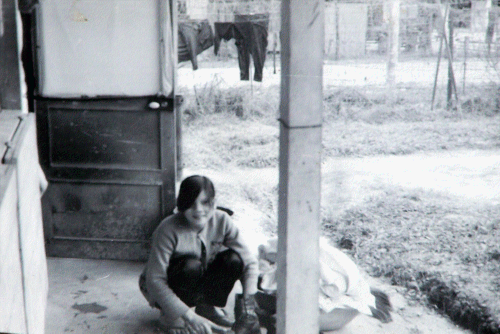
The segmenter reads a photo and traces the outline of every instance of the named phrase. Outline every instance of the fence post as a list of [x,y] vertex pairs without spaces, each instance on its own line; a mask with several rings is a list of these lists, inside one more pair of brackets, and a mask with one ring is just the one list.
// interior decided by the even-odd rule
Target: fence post
[[447,94],[447,105],[449,109],[452,105],[453,87],[453,70],[452,66],[453,58],[453,47],[454,31],[453,22],[454,12],[450,9],[448,20],[448,32],[449,30],[448,39],[448,71]]
[[339,0],[336,0],[335,3],[335,50],[335,60],[339,60],[340,56],[340,43],[339,24],[339,16],[340,18],[339,11],[339,6],[338,4]]
[[176,127],[176,180],[180,182],[183,178],[183,170],[184,166],[182,150],[182,110],[182,106],[184,99],[182,95],[176,95],[174,101],[174,107]]
[[486,3],[486,9],[488,16],[488,23],[487,25],[485,41],[487,46],[487,56],[490,57],[491,48],[491,44],[493,40],[494,33],[496,21],[497,11],[497,1],[493,0],[487,0]]
[[458,97],[455,77],[453,67],[453,21],[451,9],[450,10],[450,16],[448,21],[450,28],[450,42],[447,41],[446,37],[446,33],[444,33],[445,44],[448,56],[448,84],[450,95],[449,93],[450,98],[448,103],[448,107],[451,107],[451,99],[452,93],[454,93],[456,102],[458,103]]
[[441,20],[440,22],[441,28],[442,26],[440,37],[440,41],[438,55],[437,63],[436,68],[435,77],[432,95],[431,104],[431,110],[433,110],[434,106],[435,96],[437,87],[437,83],[439,72],[440,63],[441,59],[443,43],[445,39],[445,29],[446,19],[448,15],[449,5],[450,4],[446,3],[444,15],[440,15]]
[[464,61],[463,80],[463,93],[465,96],[466,79],[466,75],[467,57],[467,53],[469,41],[469,37],[465,37],[464,44]]
[[389,20],[389,37],[387,69],[387,76],[386,78],[388,86],[394,86],[396,83],[396,68],[398,60],[400,43],[399,42],[400,18],[400,0],[389,0],[390,5]]

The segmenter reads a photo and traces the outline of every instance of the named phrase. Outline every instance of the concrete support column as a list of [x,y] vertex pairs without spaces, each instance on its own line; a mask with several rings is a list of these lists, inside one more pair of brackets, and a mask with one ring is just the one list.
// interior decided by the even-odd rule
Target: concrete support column
[[319,234],[321,171],[321,134],[323,101],[322,84],[324,44],[324,0],[283,0],[281,14],[281,61],[280,150],[279,203],[278,234],[278,281],[277,332],[283,334],[317,334],[319,330],[319,309],[318,304],[319,282]]
[[18,42],[18,30],[21,29],[18,25],[17,14],[17,0],[0,0],[0,90],[0,105],[1,109],[22,110],[21,69]]

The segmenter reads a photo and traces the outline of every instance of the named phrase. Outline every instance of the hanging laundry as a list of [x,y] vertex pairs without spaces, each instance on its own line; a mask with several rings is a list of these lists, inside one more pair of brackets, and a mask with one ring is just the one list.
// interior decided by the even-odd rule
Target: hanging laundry
[[194,70],[198,69],[197,56],[198,55],[213,45],[214,45],[214,36],[208,20],[191,20],[180,22],[178,26],[178,62],[191,61]]
[[240,80],[249,80],[250,66],[250,56],[252,57],[255,69],[254,78],[255,81],[262,81],[263,75],[263,69],[266,56],[267,46],[268,42],[267,38],[268,34],[269,18],[269,14],[253,14],[251,15],[235,15],[234,22],[216,22],[214,25],[215,32],[214,49],[214,53],[217,54],[219,49],[221,40],[229,41],[234,38],[238,53],[238,60],[240,71]]

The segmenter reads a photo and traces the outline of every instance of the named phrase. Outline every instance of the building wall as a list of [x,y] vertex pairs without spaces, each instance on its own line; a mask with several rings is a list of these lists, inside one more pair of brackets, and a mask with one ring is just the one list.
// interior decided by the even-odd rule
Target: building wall
[[[387,1],[379,0],[368,0],[364,2],[325,2],[325,57],[330,59],[357,58],[369,55],[376,55],[381,56],[387,52],[388,20],[388,14]],[[400,13],[400,36],[401,52],[417,54],[427,56],[437,54],[436,37],[443,25],[439,18],[444,12],[445,5],[420,1],[402,1]],[[197,2],[208,1],[206,18],[211,22],[233,22],[235,13],[245,14],[252,13],[269,13],[268,51],[280,50],[279,35],[281,18],[280,14],[281,0],[275,0],[245,1],[241,0],[182,0]],[[487,0],[472,1],[472,8],[454,9],[454,20],[462,22],[461,27],[467,30],[467,34],[481,37],[476,41],[484,44],[484,37],[488,22],[488,15]],[[497,19],[496,31],[500,30],[500,20]]]
[[366,38],[368,18],[368,5],[357,3],[331,3],[329,2],[325,4],[325,54],[326,58],[334,59],[345,58],[355,58],[364,56],[366,48]]
[[25,333],[32,334],[44,332],[45,324],[45,316],[48,288],[48,275],[44,244],[43,227],[41,209],[39,171],[34,114],[25,115],[19,123],[20,112],[0,111],[0,125],[9,124],[9,128],[0,126],[0,137],[11,142],[11,148],[6,151],[0,151],[0,158],[4,158],[4,163],[0,164],[0,333]]
[[186,15],[191,19],[200,20],[207,19],[208,17],[208,11],[209,1],[207,0],[185,0],[186,11]]
[[488,10],[487,1],[473,1],[471,8],[471,28],[473,32],[486,32],[488,21]]
[[0,194],[0,234],[1,238],[0,243],[0,289],[1,293],[0,302],[0,332],[5,333],[26,333],[26,323],[21,261],[19,250],[19,232],[18,228],[17,195],[17,174],[15,170],[12,170],[3,175],[3,188],[0,184],[0,191],[4,194]]

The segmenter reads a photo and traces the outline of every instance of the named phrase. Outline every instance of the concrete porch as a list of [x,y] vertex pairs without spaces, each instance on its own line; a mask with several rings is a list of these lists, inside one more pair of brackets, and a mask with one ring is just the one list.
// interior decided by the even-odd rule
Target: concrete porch
[[137,262],[56,258],[48,258],[49,286],[49,294],[47,307],[45,333],[141,333],[145,334],[160,333],[155,324],[160,312],[150,308],[138,288],[137,281],[144,264]]
[[[74,333],[79,334],[87,333],[102,334],[161,334],[158,324],[159,311],[151,308],[143,297],[138,287],[138,278],[145,264],[139,262],[58,258],[48,258],[49,294],[47,303],[45,333],[52,334]],[[384,325],[375,319],[364,315],[359,315],[345,327],[334,333],[341,334],[363,333],[368,334],[416,334],[436,333],[455,334],[469,333],[458,328],[446,319],[421,306],[409,304],[396,287],[386,285],[372,278],[370,284],[380,287],[389,294],[394,307],[393,322]],[[234,304],[234,297],[230,296],[226,309],[231,314]],[[233,293],[242,288],[237,284]],[[265,328],[261,332],[265,334]]]
[[[141,293],[138,286],[138,278],[143,269],[145,264],[140,262],[126,261],[98,260],[59,258],[47,258],[49,278],[49,293],[46,316],[45,333],[50,334],[68,333],[125,334],[142,334],[163,333],[158,327],[159,310],[151,308]],[[231,312],[233,305],[234,297],[230,296],[226,309]],[[233,294],[237,292],[240,287],[236,285]]]

